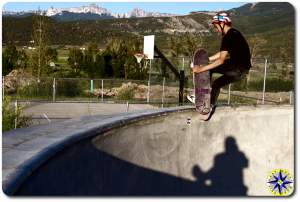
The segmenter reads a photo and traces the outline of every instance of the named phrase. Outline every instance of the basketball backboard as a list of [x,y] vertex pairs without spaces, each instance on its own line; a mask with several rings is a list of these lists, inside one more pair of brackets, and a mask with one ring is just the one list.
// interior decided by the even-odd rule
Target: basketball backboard
[[144,43],[143,52],[146,56],[147,54],[147,59],[154,59],[154,41],[155,35],[151,35],[147,36],[144,36]]

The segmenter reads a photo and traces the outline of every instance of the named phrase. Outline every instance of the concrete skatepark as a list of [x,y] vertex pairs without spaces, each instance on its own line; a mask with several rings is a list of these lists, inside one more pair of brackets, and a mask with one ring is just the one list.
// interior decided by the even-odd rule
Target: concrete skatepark
[[235,108],[229,107],[219,107],[209,122],[201,121],[193,107],[179,107],[164,109],[156,109],[125,113],[110,117],[93,116],[89,117],[79,117],[68,121],[41,126],[14,130],[3,134],[3,190],[8,195],[43,196],[199,196],[226,196],[230,195],[243,196],[272,196],[268,189],[267,180],[268,175],[272,170],[281,168],[287,170],[294,176],[294,111],[293,106],[263,106],[253,107],[247,106]]
[[[115,114],[126,112],[132,112],[140,110],[153,109],[158,108],[148,104],[134,104],[126,105],[126,103],[122,104],[110,103],[77,103],[55,102],[53,103],[34,103],[28,104],[28,106],[24,107],[24,116],[32,116],[32,125],[48,124],[50,119],[51,123],[64,121],[70,119],[78,117],[87,116],[91,116],[100,115],[109,117]],[[48,120],[44,117],[47,116]]]

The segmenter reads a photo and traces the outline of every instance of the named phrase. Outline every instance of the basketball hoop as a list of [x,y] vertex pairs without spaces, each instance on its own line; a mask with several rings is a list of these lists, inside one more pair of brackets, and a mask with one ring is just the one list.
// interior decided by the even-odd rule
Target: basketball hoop
[[138,53],[134,54],[135,57],[136,58],[138,63],[140,64],[142,59],[147,58],[145,54],[141,53]]

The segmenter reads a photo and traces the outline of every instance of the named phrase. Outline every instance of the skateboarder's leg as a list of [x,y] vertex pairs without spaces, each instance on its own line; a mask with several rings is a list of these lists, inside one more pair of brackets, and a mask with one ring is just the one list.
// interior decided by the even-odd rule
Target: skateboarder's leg
[[237,76],[239,73],[238,68],[233,65],[228,58],[227,60],[225,60],[223,64],[215,68],[210,70],[210,71],[211,76],[213,73],[218,73],[223,74],[229,76]]
[[211,105],[215,106],[217,101],[217,99],[220,93],[220,89],[225,86],[229,84],[240,80],[241,79],[240,76],[231,76],[223,75],[214,81],[212,85],[211,96]]
[[220,91],[221,88],[229,84],[240,80],[243,78],[242,75],[241,71],[230,62],[230,60],[225,60],[224,64],[223,64],[216,68],[211,70],[210,72],[210,76],[212,79],[212,74],[215,73],[219,73],[224,75],[222,76],[217,79],[212,83],[211,100],[211,105],[216,105],[217,99],[219,95]]
[[249,73],[249,69],[247,69],[241,66],[235,66],[235,65],[231,63],[229,59],[227,59],[223,64],[215,68],[210,70],[210,75],[212,76],[213,73],[218,73],[229,76],[234,77],[240,77],[244,76],[244,75]]

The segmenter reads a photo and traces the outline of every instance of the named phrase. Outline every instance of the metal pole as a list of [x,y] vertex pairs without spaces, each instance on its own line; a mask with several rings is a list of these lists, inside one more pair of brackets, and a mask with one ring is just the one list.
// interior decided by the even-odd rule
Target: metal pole
[[184,81],[185,77],[184,66],[184,56],[183,59],[182,70],[180,72],[180,92],[179,97],[180,95],[179,101],[179,105],[183,105],[184,99]]
[[162,106],[161,106],[163,109],[164,105],[163,107],[164,103],[165,91],[165,77],[163,77],[163,83],[162,96]]
[[179,87],[179,105],[183,105],[183,99],[184,95],[183,97],[184,91],[184,87],[185,75],[184,71],[181,70],[180,72]]
[[149,75],[148,84],[148,88],[147,99],[147,103],[149,103],[150,99],[150,87],[151,83],[150,85],[151,75],[151,69],[152,63],[150,59],[150,62]]
[[230,105],[231,93],[231,84],[229,84],[228,95],[228,105]]
[[290,91],[290,104],[291,106],[293,102],[292,101],[293,97],[293,93],[294,92]]
[[93,80],[90,80],[90,92],[92,95],[94,87],[93,82]]
[[267,67],[267,62],[268,62],[266,58],[265,61],[264,72],[264,76],[263,91],[262,104],[264,104],[265,97],[265,93],[266,81]]
[[4,100],[4,96],[5,84],[5,78],[3,75],[2,80],[2,100]]
[[127,100],[126,107],[126,112],[130,111],[129,110],[129,102]]
[[56,81],[54,77],[53,82],[53,102],[55,102],[56,88]]
[[101,81],[101,99],[103,103],[103,98],[104,94],[103,89],[104,88],[103,83],[103,78]]
[[17,126],[18,118],[17,120],[18,114],[18,102],[16,99],[15,104],[15,125],[14,127],[16,130]]
[[149,77],[148,83],[147,96],[147,103],[149,103],[150,97],[150,74]]

